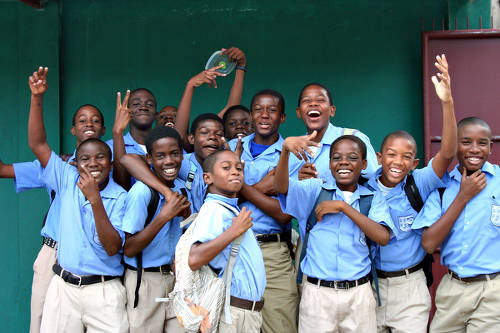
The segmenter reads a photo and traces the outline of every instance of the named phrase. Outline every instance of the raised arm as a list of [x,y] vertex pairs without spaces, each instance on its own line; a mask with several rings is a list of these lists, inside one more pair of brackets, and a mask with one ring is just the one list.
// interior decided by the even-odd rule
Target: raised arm
[[232,106],[241,104],[242,94],[244,83],[244,79],[246,68],[246,57],[244,52],[239,49],[235,47],[232,47],[228,49],[223,49],[223,54],[226,54],[231,62],[235,62],[239,68],[236,68],[234,80],[226,106],[218,113],[219,117],[222,118],[228,108]]
[[448,71],[448,64],[444,54],[441,56],[437,55],[435,66],[441,72],[431,78],[435,87],[436,93],[441,101],[443,117],[442,137],[441,146],[433,161],[432,165],[435,172],[441,179],[455,156],[457,149],[457,126],[454,111],[454,105],[451,92],[450,79]]
[[125,167],[120,163],[121,159],[126,153],[123,135],[131,119],[131,112],[128,108],[128,102],[130,95],[130,90],[127,90],[126,95],[122,103],[120,91],[117,94],[117,99],[115,117],[112,133],[113,137],[113,153],[114,157],[113,172],[113,180],[127,190],[129,190],[131,185],[131,178],[129,173]]
[[486,187],[486,176],[479,170],[467,177],[465,167],[464,169],[459,192],[445,213],[433,224],[428,228],[425,229],[422,234],[422,246],[426,252],[432,254],[437,249],[447,236],[452,228],[457,219],[466,205],[472,198]]
[[232,241],[252,227],[252,218],[250,217],[251,211],[243,207],[238,216],[234,218],[231,226],[219,236],[212,240],[207,242],[193,244],[190,250],[188,261],[191,270],[195,270],[200,269],[203,265],[207,264],[226,248]]
[[52,151],[46,139],[46,132],[43,120],[43,97],[48,88],[47,79],[48,68],[39,67],[38,71],[34,72],[32,76],[29,77],[29,84],[31,92],[31,98],[30,111],[28,123],[28,140],[29,146],[43,167],[46,166],[50,158]]
[[14,168],[12,164],[4,164],[0,159],[0,178],[15,178],[15,173]]
[[151,223],[142,230],[132,235],[127,234],[124,246],[124,254],[129,257],[134,257],[146,247],[147,247],[160,231],[166,223],[173,219],[175,216],[179,216],[183,211],[189,208],[190,204],[186,197],[183,196],[178,193],[173,193],[169,200],[163,206],[158,214],[151,222]]
[[289,172],[288,168],[289,154],[292,153],[300,160],[304,159],[307,163],[308,159],[306,153],[312,156],[313,155],[312,151],[307,146],[314,146],[319,147],[318,143],[312,141],[316,136],[318,132],[314,131],[309,135],[297,137],[289,137],[283,142],[282,150],[278,164],[275,170],[276,174],[275,175],[274,184],[275,188],[278,193],[286,194],[288,192],[289,178]]
[[270,197],[263,193],[253,186],[248,185],[244,184],[240,192],[240,194],[246,199],[251,202],[266,214],[279,222],[283,224],[290,222],[291,216],[282,212],[279,202],[277,199]]

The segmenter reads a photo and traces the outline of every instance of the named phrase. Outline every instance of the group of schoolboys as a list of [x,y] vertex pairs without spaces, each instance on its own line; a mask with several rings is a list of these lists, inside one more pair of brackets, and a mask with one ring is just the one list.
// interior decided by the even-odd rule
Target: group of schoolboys
[[[223,276],[233,240],[244,235],[232,274],[229,315],[223,311],[218,330],[224,332],[426,332],[431,303],[423,267],[425,256],[441,246],[442,263],[449,268],[436,293],[436,312],[430,327],[431,332],[500,332],[500,263],[494,256],[500,249],[500,169],[487,161],[492,145],[489,124],[473,116],[456,123],[446,57],[438,56],[435,64],[439,72],[432,80],[442,105],[443,123],[441,148],[425,168],[419,169],[415,141],[409,133],[399,130],[385,136],[379,153],[375,153],[367,136],[357,130],[336,127],[329,122],[336,112],[329,90],[319,83],[307,84],[300,92],[296,114],[306,125],[307,135],[283,139],[278,130],[285,120],[285,100],[279,92],[267,88],[254,94],[248,109],[240,104],[246,65],[245,54],[235,47],[223,51],[238,64],[228,103],[219,114],[205,113],[195,118],[188,133],[191,104],[195,89],[203,84],[216,85],[218,67],[205,70],[188,81],[178,108],[167,106],[157,115],[155,96],[144,87],[127,93],[123,101],[119,92],[112,140],[105,143],[100,140],[105,131],[103,115],[94,105],[83,105],[75,114],[71,131],[77,142],[76,151],[64,162],[47,144],[42,112],[43,97],[47,89],[47,68],[41,68],[30,77],[31,101],[29,120],[29,144],[38,161],[10,165],[0,164],[0,177],[15,178],[17,192],[45,186],[52,198],[42,231],[44,243],[34,264],[30,332],[183,332],[168,301],[166,306],[154,299],[167,297],[175,282],[173,262],[176,244],[183,232],[180,222],[192,213],[199,212],[188,263],[193,271],[207,264],[218,276]],[[291,241],[292,218],[297,220],[303,249],[297,248],[298,273],[292,264]],[[450,172],[446,172],[456,154],[459,164]],[[414,196],[422,202],[419,208],[414,203]],[[227,205],[240,212],[236,217]]]

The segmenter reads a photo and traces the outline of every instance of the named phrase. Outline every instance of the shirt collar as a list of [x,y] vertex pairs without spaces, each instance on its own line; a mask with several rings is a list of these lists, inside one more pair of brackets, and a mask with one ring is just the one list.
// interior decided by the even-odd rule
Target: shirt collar
[[140,147],[139,145],[135,140],[130,133],[129,131],[124,137],[124,144],[127,145],[132,146],[136,146]]
[[207,193],[205,201],[216,200],[221,201],[228,204],[239,210],[238,205],[238,198],[231,198],[227,197],[217,194],[211,193]]
[[[495,171],[494,167],[490,162],[486,161],[481,168],[482,172],[485,172],[490,174],[493,176],[495,176]],[[461,180],[462,175],[458,169],[459,165],[458,163],[450,173],[450,178],[452,178],[459,181]]]
[[[276,152],[277,151],[281,152],[282,150],[283,141],[284,141],[283,137],[278,133],[279,135],[278,140],[271,145],[263,152],[258,156],[265,155]],[[251,149],[250,144],[251,146],[251,141],[254,140],[255,134],[256,133],[253,133],[249,135],[242,138],[243,150],[249,153],[250,154]]]
[[112,180],[112,175],[110,172],[108,183],[105,188],[101,191],[100,192],[101,197],[105,198],[116,199],[122,193],[126,191],[122,188],[122,187],[115,183],[113,179]]
[[331,145],[333,141],[341,135],[340,130],[342,129],[339,127],[337,127],[330,123],[329,122],[327,129],[324,134],[321,140],[321,144],[324,144]]
[[[375,193],[366,187],[358,184],[357,188],[353,193],[353,198],[359,198],[359,196],[366,195],[373,195],[371,194]],[[323,188],[328,190],[332,190],[341,191],[337,186],[336,182],[334,181],[330,181],[332,182],[327,182],[322,185]]]

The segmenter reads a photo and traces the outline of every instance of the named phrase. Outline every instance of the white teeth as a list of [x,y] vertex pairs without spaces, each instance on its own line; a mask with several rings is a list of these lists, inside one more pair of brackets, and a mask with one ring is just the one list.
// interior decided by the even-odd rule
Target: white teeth
[[163,171],[166,175],[171,176],[169,175],[174,175],[176,170],[175,168],[167,168],[169,169],[164,169]]
[[84,134],[88,135],[92,135],[96,132],[92,131],[88,130],[89,131],[85,131]]
[[169,127],[173,127],[176,125],[172,122],[168,122],[164,125]]
[[318,111],[316,110],[312,110],[308,112],[307,115],[310,116],[316,117],[321,115],[322,114]]
[[402,171],[401,169],[394,168],[390,168],[390,172],[397,173],[399,174],[403,172]]
[[472,162],[478,162],[480,159],[476,157],[469,157],[468,160]]
[[101,171],[93,171],[89,173],[94,177],[98,177],[101,173]]
[[350,170],[342,169],[341,169],[336,172],[339,174],[350,174],[351,172]]
[[238,137],[242,138],[243,137],[246,135],[243,133],[238,133],[237,136]]

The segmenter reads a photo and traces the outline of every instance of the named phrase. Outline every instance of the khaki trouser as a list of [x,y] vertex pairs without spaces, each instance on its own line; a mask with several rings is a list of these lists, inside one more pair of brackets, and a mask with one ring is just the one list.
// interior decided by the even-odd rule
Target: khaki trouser
[[184,332],[171,308],[171,304],[156,302],[155,299],[167,297],[169,293],[173,290],[175,281],[175,276],[171,274],[163,274],[159,272],[143,272],[139,292],[139,299],[138,306],[134,308],[135,291],[137,276],[137,272],[132,270],[126,269],[124,282],[127,294],[127,310],[130,328],[130,333],[140,333],[144,332],[151,333],[157,332],[158,333],[182,333]]
[[[381,302],[381,306],[376,306],[377,332],[382,333],[426,333],[431,303],[431,298],[426,283],[425,275],[422,269],[408,275],[390,278],[378,278]],[[374,297],[377,297],[374,282],[373,287]]]
[[449,273],[442,278],[436,293],[436,312],[430,327],[430,332],[465,332],[496,333],[500,332],[500,275],[489,281],[465,283],[452,278]]
[[346,332],[361,333],[372,333],[376,332],[376,321],[375,310],[376,302],[369,283],[364,284],[350,289],[337,289],[315,285],[305,280],[303,284],[302,298],[300,303],[299,318],[299,333],[342,333]]
[[59,276],[55,275],[52,279],[48,289],[44,306],[41,327],[41,333],[102,333],[106,332],[113,333],[126,333],[129,329],[125,305],[126,301],[125,289],[118,278],[94,284],[86,285],[79,287],[65,282]]
[[30,333],[39,333],[42,319],[42,315],[46,294],[51,280],[55,274],[52,269],[53,265],[56,263],[57,257],[57,253],[56,248],[52,248],[44,244],[41,248],[33,265],[33,279],[32,284],[31,307],[30,329]]
[[263,325],[261,330],[265,333],[292,333],[297,332],[297,317],[298,295],[294,269],[292,265],[291,259],[288,247],[286,242],[260,242],[266,273],[266,286],[263,298],[265,301],[262,311]]
[[225,324],[225,318],[224,309],[222,309],[221,320],[220,318],[218,333],[259,333],[261,329],[263,320],[261,312],[241,309],[230,305],[231,324]]

